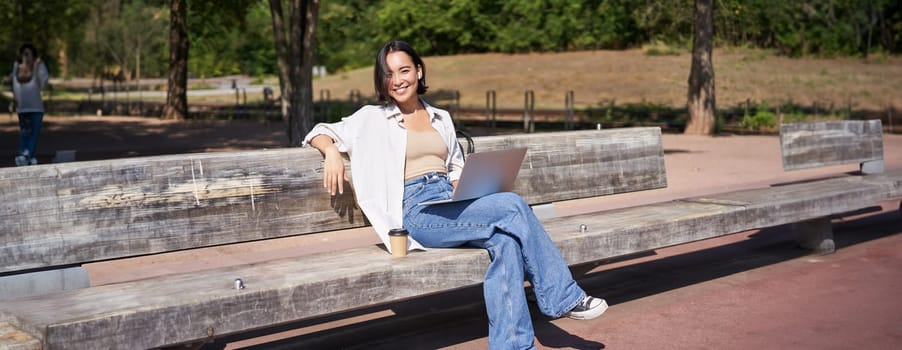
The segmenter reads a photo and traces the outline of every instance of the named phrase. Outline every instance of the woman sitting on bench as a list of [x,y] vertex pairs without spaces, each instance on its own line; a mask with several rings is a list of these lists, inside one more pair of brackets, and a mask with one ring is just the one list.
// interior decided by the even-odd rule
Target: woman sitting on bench
[[577,319],[591,319],[599,316],[608,308],[605,300],[588,296],[574,281],[564,260],[532,210],[520,196],[511,192],[493,194],[473,200],[425,206],[418,203],[448,198],[456,185],[464,163],[450,115],[446,111],[432,107],[419,97],[427,90],[425,64],[410,45],[401,41],[391,41],[378,52],[374,69],[374,83],[377,96],[384,104],[365,106],[340,122],[316,125],[304,140],[324,154],[324,185],[333,196],[344,192],[345,169],[340,152],[350,156],[353,182],[358,204],[384,242],[390,229],[403,226],[410,232],[410,248],[472,246],[487,249],[492,259],[484,280],[484,293],[489,321],[489,344],[492,349],[534,349],[534,334],[523,285],[524,278],[531,281],[541,312],[552,317],[564,316]]

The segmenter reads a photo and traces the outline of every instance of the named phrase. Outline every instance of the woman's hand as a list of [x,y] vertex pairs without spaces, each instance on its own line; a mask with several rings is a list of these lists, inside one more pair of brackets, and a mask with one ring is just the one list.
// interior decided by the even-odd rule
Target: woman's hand
[[323,186],[328,190],[331,195],[336,195],[336,189],[339,194],[343,194],[343,183],[347,180],[345,172],[344,162],[341,154],[331,138],[325,135],[318,135],[310,141],[310,145],[319,150],[324,156],[323,170],[324,170]]
[[345,172],[345,168],[343,159],[339,151],[333,146],[332,148],[325,151],[325,157],[323,166],[324,172],[323,184],[332,196],[336,195],[336,189],[339,194],[343,194],[343,185],[347,178]]

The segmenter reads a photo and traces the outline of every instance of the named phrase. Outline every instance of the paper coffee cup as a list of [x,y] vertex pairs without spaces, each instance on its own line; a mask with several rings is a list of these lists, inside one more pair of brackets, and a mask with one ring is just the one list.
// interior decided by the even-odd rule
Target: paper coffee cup
[[393,229],[389,231],[390,244],[391,246],[392,256],[397,257],[403,257],[407,255],[408,245],[408,231],[402,228],[398,229]]

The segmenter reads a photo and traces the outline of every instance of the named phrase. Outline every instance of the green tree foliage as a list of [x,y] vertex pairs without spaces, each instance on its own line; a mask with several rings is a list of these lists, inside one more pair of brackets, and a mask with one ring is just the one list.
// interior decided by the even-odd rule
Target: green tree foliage
[[[376,49],[390,39],[406,39],[426,55],[490,52],[532,52],[632,48],[659,41],[672,46],[688,48],[692,35],[693,0],[330,0],[321,2],[316,43],[316,65],[324,65],[331,71],[370,66]],[[52,73],[87,77],[122,70],[129,77],[136,73],[137,42],[141,41],[141,76],[164,77],[167,63],[168,0],[8,0],[0,2],[0,47],[6,60],[11,62],[21,41],[33,41],[44,53]],[[902,49],[902,2],[891,0],[714,0],[714,44],[763,48],[788,56],[844,56],[865,57],[873,53],[898,54]],[[190,0],[188,20],[191,49],[189,65],[192,76],[214,76],[228,74],[275,75],[277,68],[268,0]],[[0,73],[8,74],[12,64],[0,64]]]
[[638,23],[632,15],[638,8],[635,1],[623,0],[604,0],[590,6],[580,15],[573,43],[576,48],[607,49],[623,49],[645,40]]
[[873,51],[900,53],[902,28],[899,23],[902,8],[897,1],[887,0],[814,0],[800,1],[766,0],[743,1],[737,0],[722,0],[715,16],[718,40],[725,43],[775,49],[780,53],[791,56],[817,55],[822,56],[864,56]]
[[[494,16],[504,18],[495,29],[497,40],[490,48],[506,52],[539,51],[563,51],[569,49],[577,48],[573,43],[578,23],[578,15],[584,11],[584,4],[565,0],[538,0],[534,1],[506,2]],[[501,13],[507,15],[502,17]]]
[[87,12],[88,4],[82,1],[52,0],[37,1],[31,0],[5,0],[0,2],[0,37],[0,59],[0,74],[4,77],[9,75],[19,47],[23,42],[30,42],[38,48],[52,75],[60,74],[59,62],[61,58],[60,51],[66,51],[66,37],[75,32],[82,30],[84,17]]
[[[550,0],[526,0],[501,2],[482,0],[470,0],[446,1],[401,0],[397,1],[386,1],[380,6],[376,6],[376,22],[372,26],[379,29],[372,38],[370,47],[397,38],[408,41],[425,54],[448,54],[478,52],[510,52],[558,51],[608,48],[622,48],[635,46],[641,37],[636,22],[630,15],[634,10],[634,1],[619,0],[586,1]],[[325,30],[322,38],[331,37],[335,32]],[[331,8],[326,8],[323,16],[328,16]]]
[[259,1],[251,5],[248,11],[246,21],[246,31],[241,35],[242,45],[238,58],[241,61],[239,65],[241,73],[248,74],[253,76],[272,75],[277,74],[277,67],[276,52],[273,45],[272,22],[269,8],[265,2]]
[[353,69],[372,64],[376,42],[373,37],[373,29],[377,23],[376,16],[376,7],[371,5],[371,0],[344,0],[342,1],[323,1],[320,5],[316,44],[316,61],[320,64],[327,64],[330,70]]
[[[654,1],[600,0],[567,1],[559,0],[514,0],[501,2],[486,0],[398,0],[361,4],[360,0],[334,0],[324,7],[320,42],[330,42],[329,48],[318,47],[318,55],[329,68],[345,67],[347,62],[366,62],[370,59],[353,59],[352,52],[361,57],[389,39],[400,38],[410,42],[426,55],[478,52],[519,52],[630,48],[656,41],[686,47],[691,40],[693,0],[658,0]],[[902,5],[893,0],[719,0],[714,2],[715,42],[721,45],[767,48],[788,56],[865,56],[871,52],[900,53]],[[343,52],[342,64],[334,65],[325,52]],[[361,46],[370,48],[361,53]]]
[[662,0],[660,1],[649,1],[633,10],[632,15],[642,33],[645,40],[684,44],[691,40],[693,24],[694,0]]
[[[247,73],[275,73],[275,52],[272,48],[272,35],[264,36],[272,32],[269,20],[268,6],[263,1],[249,0],[193,0],[189,2],[188,27],[191,44],[191,52],[189,56],[189,71],[194,75],[200,77],[217,76]],[[268,57],[269,61],[262,61]]]
[[445,54],[453,52],[461,53],[486,50],[486,44],[493,40],[491,30],[496,24],[487,22],[487,11],[492,11],[479,0],[442,1],[438,0],[401,0],[397,1],[386,1],[376,10],[375,37],[376,48],[382,43],[398,38],[409,42],[425,55]]
[[67,46],[73,59],[70,65],[73,70],[69,74],[77,76],[86,76],[99,75],[130,80],[142,76],[163,76],[168,68],[166,63],[167,56],[169,12],[167,7],[154,6],[158,3],[136,0],[131,2],[97,1],[89,10],[88,21],[93,25],[85,26],[85,31],[67,38]]

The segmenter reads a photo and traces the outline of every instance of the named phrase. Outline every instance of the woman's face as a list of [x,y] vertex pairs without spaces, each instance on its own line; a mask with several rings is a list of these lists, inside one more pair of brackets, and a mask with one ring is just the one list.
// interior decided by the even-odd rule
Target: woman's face
[[420,74],[420,67],[414,65],[411,57],[406,53],[402,51],[394,51],[387,54],[386,58],[386,62],[389,71],[387,80],[389,96],[399,105],[404,105],[417,102],[418,98],[417,92],[418,86],[418,74]]

